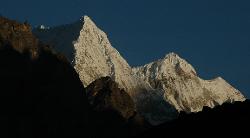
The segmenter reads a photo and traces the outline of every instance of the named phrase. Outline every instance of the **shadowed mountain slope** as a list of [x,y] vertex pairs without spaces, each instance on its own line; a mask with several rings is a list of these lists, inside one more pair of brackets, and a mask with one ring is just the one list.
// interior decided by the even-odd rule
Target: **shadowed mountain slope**
[[30,27],[27,23],[22,24],[2,17],[0,17],[0,98],[1,115],[0,116],[2,129],[0,134],[10,137],[79,137],[87,136],[88,130],[84,131],[87,126],[88,106],[85,90],[77,74],[72,66],[66,61],[64,57],[56,54],[47,47],[39,42],[32,34]]

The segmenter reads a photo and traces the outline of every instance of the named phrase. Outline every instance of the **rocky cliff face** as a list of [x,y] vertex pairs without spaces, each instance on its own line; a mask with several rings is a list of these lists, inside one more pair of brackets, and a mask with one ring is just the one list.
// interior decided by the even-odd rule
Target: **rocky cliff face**
[[194,68],[183,59],[178,56],[178,55],[174,53],[170,53],[164,57],[164,58],[141,67],[134,68],[133,71],[141,78],[145,81],[149,83],[152,87],[156,89],[160,89],[164,91],[164,97],[166,101],[170,103],[179,111],[194,112],[201,111],[204,106],[213,107],[216,105],[220,105],[225,102],[244,101],[245,99],[243,95],[224,80],[219,77],[213,80],[204,80],[199,78]]
[[97,27],[89,17],[85,16],[84,19],[84,24],[80,32],[79,38],[75,41],[74,46],[76,52],[75,55],[75,62],[74,66],[77,72],[78,72],[83,83],[86,86],[95,80],[101,77],[110,76],[114,80],[127,91],[131,94],[135,92],[134,90],[139,88],[140,85],[145,85],[140,80],[133,76],[133,73],[131,68],[128,64],[122,57],[118,51],[112,47],[108,39],[106,34]]

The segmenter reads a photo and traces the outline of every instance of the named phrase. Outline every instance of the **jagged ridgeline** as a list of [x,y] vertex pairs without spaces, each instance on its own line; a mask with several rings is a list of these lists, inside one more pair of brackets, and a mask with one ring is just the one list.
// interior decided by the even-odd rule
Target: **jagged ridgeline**
[[[213,80],[204,80],[198,77],[194,68],[186,61],[178,56],[177,54],[171,53],[165,56],[164,58],[141,67],[132,68],[116,49],[112,47],[106,34],[96,26],[94,22],[89,17],[85,16],[82,19],[75,23],[48,29],[46,30],[34,30],[35,34],[45,42],[49,43],[53,43],[58,51],[66,55],[69,61],[72,61],[72,64],[79,75],[84,86],[87,86],[99,78],[109,76],[117,83],[119,87],[125,90],[132,98],[136,106],[136,111],[152,124],[155,125],[174,119],[178,116],[178,112],[182,111],[189,112],[197,112],[202,110],[204,106],[214,107],[214,106],[222,104],[226,102],[243,101],[245,100],[244,96],[237,90],[220,77]],[[74,37],[64,37],[69,35],[74,33]],[[72,50],[67,52],[68,47],[70,49],[74,49],[72,55]]]

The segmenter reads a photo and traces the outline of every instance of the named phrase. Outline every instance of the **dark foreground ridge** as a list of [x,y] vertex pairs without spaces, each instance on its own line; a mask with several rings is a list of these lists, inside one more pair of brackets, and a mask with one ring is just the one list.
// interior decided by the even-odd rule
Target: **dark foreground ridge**
[[151,129],[139,136],[140,137],[154,137],[158,136],[165,137],[176,136],[174,137],[182,136],[189,137],[218,136],[235,136],[239,137],[249,135],[250,113],[250,101],[248,100],[242,102],[226,103],[221,106],[218,106],[212,109],[206,108],[201,112],[189,114],[181,113],[178,119],[171,122],[160,125]]

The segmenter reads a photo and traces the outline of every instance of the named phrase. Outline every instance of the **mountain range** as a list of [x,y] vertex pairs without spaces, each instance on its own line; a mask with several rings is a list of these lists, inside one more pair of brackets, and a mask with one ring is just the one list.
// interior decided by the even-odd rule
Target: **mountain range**
[[236,101],[245,101],[245,97],[237,90],[220,77],[210,80],[201,79],[197,74],[195,70],[190,64],[175,53],[171,53],[156,61],[140,67],[131,67],[127,62],[111,44],[106,34],[100,29],[96,25],[88,16],[84,16],[77,22],[52,28],[37,28],[33,30],[34,34],[44,43],[48,44],[58,52],[64,54],[75,69],[79,76],[83,85],[86,87],[99,78],[108,76],[118,84],[119,88],[124,89],[134,101],[137,112],[153,125],[157,125],[177,118],[180,111],[184,111],[188,113],[202,111],[203,107],[207,106],[212,108],[223,103],[228,102],[232,103]]
[[[238,90],[233,87],[220,77],[213,80],[204,80],[199,78],[194,68],[175,53],[171,53],[156,61],[140,67],[131,67],[116,49],[112,47],[106,34],[98,28],[90,18],[85,16],[75,23],[51,28],[46,27],[32,28],[27,22],[21,23],[0,16],[0,104],[1,112],[0,117],[1,137],[26,137],[30,138],[63,137],[155,137],[159,135],[168,136],[178,136],[184,134],[194,136],[199,132],[213,134],[217,133],[226,134],[242,134],[246,129],[242,123],[249,124],[250,104]],[[227,131],[222,131],[223,127]]]

